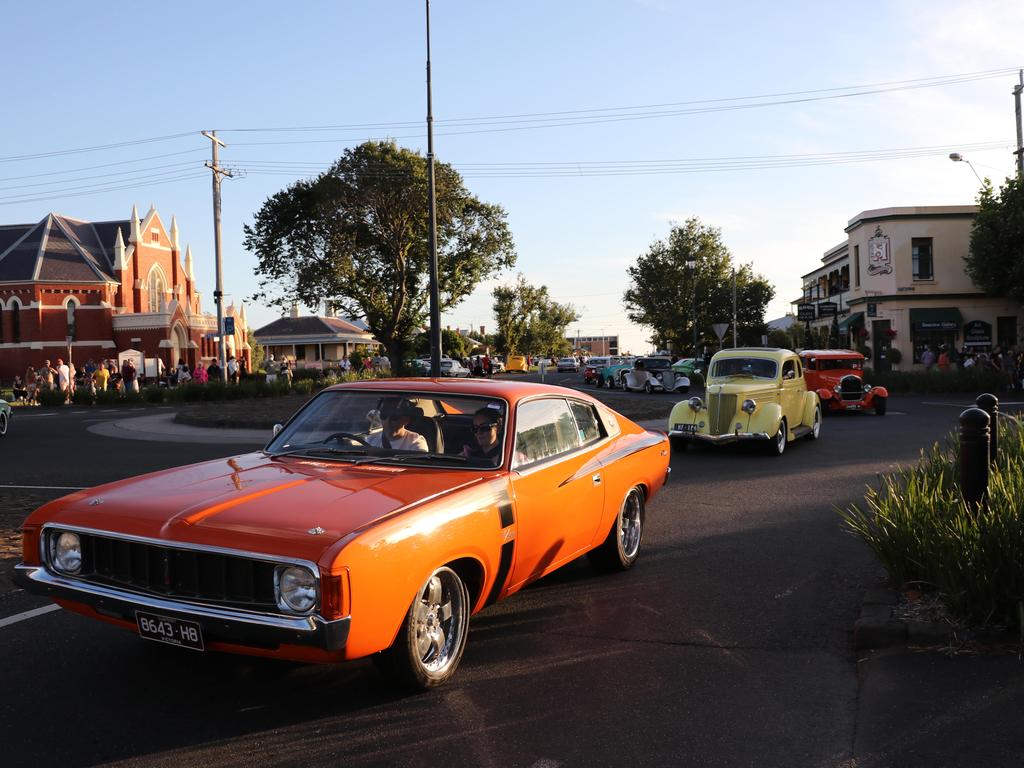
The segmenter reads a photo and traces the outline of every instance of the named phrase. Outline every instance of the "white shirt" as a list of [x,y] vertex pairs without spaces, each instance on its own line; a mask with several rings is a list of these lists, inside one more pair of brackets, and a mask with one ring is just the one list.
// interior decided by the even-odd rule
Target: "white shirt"
[[233,375],[238,369],[238,365],[237,361],[233,360],[229,360],[227,363],[227,367],[228,373]]
[[63,390],[68,388],[70,377],[70,370],[67,364],[61,364],[58,368],[58,375],[59,387]]
[[[401,436],[396,438],[389,435],[388,440],[391,448],[395,450],[416,451],[428,452],[428,446],[425,439],[421,434],[407,430],[403,430]],[[383,439],[384,431],[382,430],[370,434],[367,438],[366,443],[373,447],[384,448]]]

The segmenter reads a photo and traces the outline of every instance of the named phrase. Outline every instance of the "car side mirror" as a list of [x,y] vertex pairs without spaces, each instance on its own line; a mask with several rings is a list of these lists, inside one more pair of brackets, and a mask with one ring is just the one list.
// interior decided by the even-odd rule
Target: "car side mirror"
[[282,423],[277,423],[273,425],[272,431],[274,438],[282,431],[283,427]]

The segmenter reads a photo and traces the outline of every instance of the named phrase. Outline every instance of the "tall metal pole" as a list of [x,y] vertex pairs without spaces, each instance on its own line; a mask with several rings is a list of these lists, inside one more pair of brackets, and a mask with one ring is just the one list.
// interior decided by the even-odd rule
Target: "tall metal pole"
[[732,320],[733,328],[733,348],[737,348],[738,344],[737,337],[738,326],[737,325],[737,294],[736,271],[734,266],[732,273],[733,305],[733,316]]
[[428,235],[429,261],[430,323],[429,334],[431,357],[431,377],[440,377],[441,342],[439,300],[438,271],[436,235],[436,211],[432,114],[430,38],[430,0],[425,0],[426,18],[426,45],[427,119],[427,137],[429,230]]
[[223,291],[221,245],[221,177],[233,175],[218,166],[218,152],[219,146],[228,146],[217,138],[215,131],[208,132],[204,131],[201,134],[212,141],[212,162],[206,164],[212,171],[213,208],[214,224],[216,281],[214,295],[217,311],[218,355],[222,383],[227,383],[226,352],[223,313]]
[[1024,89],[1024,70],[1019,70],[1019,84],[1014,87],[1016,127],[1017,143],[1016,158],[1018,179],[1024,179],[1024,131],[1022,131],[1022,115],[1021,96]]

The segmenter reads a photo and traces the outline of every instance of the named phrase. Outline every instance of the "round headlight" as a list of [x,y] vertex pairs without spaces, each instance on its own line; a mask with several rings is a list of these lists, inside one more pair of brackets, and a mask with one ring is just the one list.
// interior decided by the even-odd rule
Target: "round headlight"
[[663,377],[662,373],[656,373],[655,376],[657,380],[661,381]]
[[51,554],[52,565],[60,572],[66,574],[78,574],[81,569],[81,545],[80,538],[76,533],[63,532],[53,540]]
[[755,411],[757,406],[756,402],[752,399],[747,399],[742,402],[741,410],[749,415]]
[[317,585],[315,576],[309,569],[297,566],[290,566],[279,569],[277,582],[278,604],[282,609],[299,613],[307,613],[315,607],[317,598]]
[[703,407],[703,404],[701,398],[696,396],[689,399],[689,405],[693,410],[698,411]]
[[863,391],[866,393],[871,391],[871,386],[866,384],[863,387]]

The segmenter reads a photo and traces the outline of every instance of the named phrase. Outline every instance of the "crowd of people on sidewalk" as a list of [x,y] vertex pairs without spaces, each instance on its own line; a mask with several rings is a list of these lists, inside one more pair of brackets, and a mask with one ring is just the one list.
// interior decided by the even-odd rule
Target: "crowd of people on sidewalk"
[[[37,368],[29,365],[24,375],[15,375],[12,386],[12,395],[15,402],[38,404],[42,393],[52,391],[64,393],[65,402],[71,402],[76,391],[85,390],[94,395],[99,392],[114,391],[124,396],[130,392],[139,392],[141,387],[151,384],[173,387],[190,383],[203,385],[222,380],[222,369],[215,358],[207,367],[201,363],[192,368],[181,358],[168,377],[147,377],[144,371],[140,371],[132,357],[127,357],[119,364],[114,358],[95,362],[91,357],[80,370],[69,360],[66,364],[62,358],[57,358],[53,364],[48,358]],[[245,361],[231,356],[226,365],[228,384],[238,384],[247,374]]]
[[933,349],[930,345],[926,345],[920,355],[920,362],[926,371],[946,372],[957,369],[968,370],[984,370],[999,373],[1005,377],[1007,389],[1016,390],[1024,388],[1024,351],[1015,346],[1005,350],[1000,346],[996,346],[990,351],[977,351],[969,346],[959,350],[944,344]]

